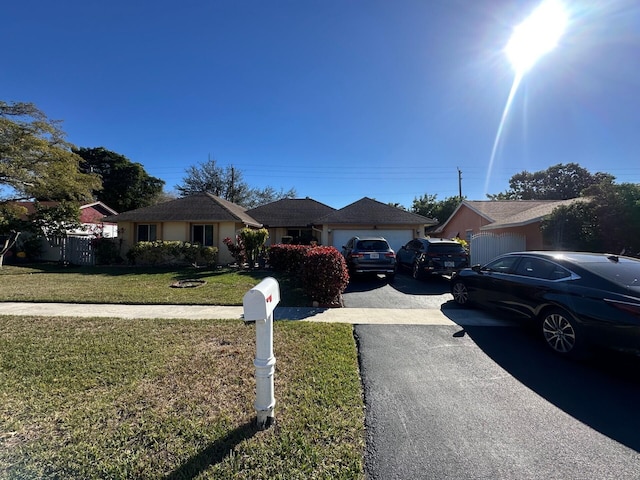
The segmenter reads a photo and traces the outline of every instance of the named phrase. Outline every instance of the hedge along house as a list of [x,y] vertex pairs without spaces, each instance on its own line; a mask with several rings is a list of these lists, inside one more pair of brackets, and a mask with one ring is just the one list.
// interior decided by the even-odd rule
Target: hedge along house
[[269,232],[268,244],[290,243],[297,244],[309,244],[313,241],[323,244],[322,237],[322,226],[317,220],[337,210],[308,197],[303,199],[282,199],[249,210],[245,212],[261,223]]
[[227,237],[234,239],[239,230],[246,227],[261,228],[261,224],[249,215],[243,207],[208,193],[200,193],[151,206],[125,212],[105,219],[118,224],[118,236],[122,241],[122,251],[124,255],[138,241],[179,241],[199,244],[218,248],[218,262],[222,264],[230,263],[234,260],[223,241]]
[[322,225],[323,232],[322,243],[326,245],[332,245],[341,251],[343,247],[352,236],[379,236],[384,237],[395,251],[411,240],[424,236],[426,228],[437,224],[437,220],[420,215],[365,197],[341,209],[330,213],[316,220],[317,224]]

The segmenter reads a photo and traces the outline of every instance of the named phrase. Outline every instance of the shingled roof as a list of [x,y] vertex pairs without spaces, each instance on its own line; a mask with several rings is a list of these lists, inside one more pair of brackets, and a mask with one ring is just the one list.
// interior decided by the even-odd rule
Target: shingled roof
[[105,218],[109,222],[169,222],[173,221],[180,222],[239,222],[249,226],[261,227],[260,223],[252,217],[246,213],[246,209],[224,199],[208,193],[201,193],[188,196],[151,206],[125,212]]
[[270,227],[283,227],[306,226],[312,223],[318,223],[316,220],[335,211],[334,208],[309,198],[299,199],[294,199],[286,198],[264,205],[247,210],[246,213],[264,225]]
[[448,222],[463,205],[467,207],[487,219],[491,223],[482,227],[481,230],[500,228],[521,226],[536,222],[541,220],[550,214],[557,206],[568,205],[578,201],[588,201],[587,198],[582,197],[565,200],[500,200],[478,201],[463,201],[456,211],[451,216],[438,230],[443,230]]
[[394,207],[366,197],[365,197],[341,209],[327,215],[318,220],[318,223],[327,224],[370,224],[381,225],[414,224],[429,225],[436,224],[437,220],[429,218]]

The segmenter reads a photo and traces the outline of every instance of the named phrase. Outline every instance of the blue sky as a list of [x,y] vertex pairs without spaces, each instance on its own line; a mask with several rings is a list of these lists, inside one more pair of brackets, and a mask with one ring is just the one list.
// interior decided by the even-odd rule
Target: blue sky
[[458,167],[462,172],[462,193],[475,201],[508,189],[509,177],[524,170],[537,171],[558,163],[576,162],[593,172],[602,171],[615,175],[618,181],[640,183],[640,4],[633,0],[588,0],[564,2],[572,19],[558,47],[541,59],[526,75],[514,99],[493,162],[490,158],[496,133],[515,74],[502,51],[514,28],[538,5],[538,1],[498,0],[328,0],[122,1],[97,2],[82,0],[51,2],[24,0],[5,3],[0,11],[1,24],[0,99],[33,102],[51,118],[61,119],[69,141],[80,147],[105,147],[142,164],[149,174],[164,179],[168,191],[181,182],[187,167],[215,158],[221,166],[235,165],[253,187],[295,188],[298,193],[339,209],[365,196],[410,207],[415,196],[436,194],[439,200],[458,194]]

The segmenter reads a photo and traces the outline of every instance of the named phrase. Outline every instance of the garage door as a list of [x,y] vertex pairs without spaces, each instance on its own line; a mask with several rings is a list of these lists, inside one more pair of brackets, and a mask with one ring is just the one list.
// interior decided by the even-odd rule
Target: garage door
[[346,244],[351,237],[356,236],[362,237],[365,236],[380,236],[385,238],[396,252],[409,241],[413,239],[413,230],[386,230],[382,229],[370,230],[345,230],[333,229],[333,245],[340,251],[342,251],[342,246]]

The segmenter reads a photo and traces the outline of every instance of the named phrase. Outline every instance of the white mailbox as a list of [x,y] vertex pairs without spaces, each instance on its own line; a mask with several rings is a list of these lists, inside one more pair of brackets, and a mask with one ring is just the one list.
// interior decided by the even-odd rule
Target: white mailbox
[[243,298],[244,318],[245,321],[254,321],[265,320],[272,315],[273,311],[280,300],[280,291],[278,282],[273,277],[267,277],[257,285],[246,293]]
[[256,356],[254,362],[256,370],[256,400],[254,404],[257,414],[257,425],[260,430],[267,428],[274,422],[274,408],[276,403],[274,393],[274,376],[276,360],[273,351],[273,312],[280,300],[280,291],[278,282],[273,277],[267,277],[243,296],[244,321],[256,321]]

